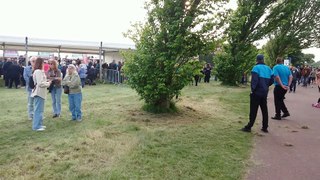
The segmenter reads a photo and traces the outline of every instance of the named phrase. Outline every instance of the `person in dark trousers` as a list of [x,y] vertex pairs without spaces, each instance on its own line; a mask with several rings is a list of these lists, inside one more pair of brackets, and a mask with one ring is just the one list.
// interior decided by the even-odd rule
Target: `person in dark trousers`
[[17,90],[19,83],[20,85],[20,74],[21,74],[20,72],[21,70],[19,65],[15,62],[8,68],[7,76],[9,79],[9,88],[12,88],[13,82],[15,83],[15,87]]
[[95,84],[94,81],[96,78],[96,71],[94,67],[93,66],[88,70],[88,74],[87,77],[89,80],[89,85],[94,85]]
[[11,59],[8,59],[7,62],[4,63],[3,68],[3,72],[5,83],[5,87],[7,88],[9,87],[9,83],[10,79],[8,76],[9,68],[12,64],[12,63]]
[[[283,59],[278,57],[276,61],[277,65],[273,67],[273,72],[275,81],[274,84],[275,85],[274,92],[274,98],[275,110],[276,114],[275,115],[272,119],[277,120],[281,120],[281,118],[284,118],[290,116],[290,115],[284,102],[285,96],[288,90],[291,85],[293,77],[289,68],[283,64]],[[282,117],[281,115],[281,110],[283,113]]]
[[250,107],[249,122],[244,128],[240,129],[245,132],[251,132],[251,128],[252,128],[255,122],[256,117],[259,106],[260,106],[262,113],[262,122],[263,120],[262,128],[261,130],[266,133],[268,133],[268,116],[267,97],[269,89],[269,88],[273,83],[273,78],[272,71],[270,67],[264,64],[264,56],[260,54],[260,55],[257,56],[256,61],[257,63],[253,68],[251,72],[252,77],[251,84],[250,103]]
[[24,87],[26,86],[26,82],[23,77],[24,68],[22,64],[19,64],[20,70],[20,78],[21,86]]
[[203,70],[205,76],[204,79],[204,83],[209,83],[211,75],[211,69],[212,71],[211,67],[209,63],[207,63]]
[[290,90],[289,93],[291,93],[293,91],[294,94],[296,90],[296,87],[299,74],[298,69],[293,66],[291,67],[291,71],[293,78],[292,82],[290,86]]

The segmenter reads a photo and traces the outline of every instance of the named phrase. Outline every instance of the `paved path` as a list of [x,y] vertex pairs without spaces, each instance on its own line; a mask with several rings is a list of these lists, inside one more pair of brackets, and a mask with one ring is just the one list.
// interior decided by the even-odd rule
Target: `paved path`
[[[255,139],[254,149],[251,157],[252,163],[245,178],[251,180],[320,180],[320,109],[311,106],[320,96],[320,94],[317,87],[313,88],[310,87],[306,88],[298,87],[296,93],[287,93],[285,102],[291,115],[284,120],[279,121],[273,120],[269,120],[269,134],[263,134],[259,132],[261,124],[261,115],[258,115],[257,122],[260,123],[255,125],[254,132],[258,133]],[[269,109],[269,117],[273,116],[275,111],[274,106],[273,92],[272,89],[269,93],[268,105]]]

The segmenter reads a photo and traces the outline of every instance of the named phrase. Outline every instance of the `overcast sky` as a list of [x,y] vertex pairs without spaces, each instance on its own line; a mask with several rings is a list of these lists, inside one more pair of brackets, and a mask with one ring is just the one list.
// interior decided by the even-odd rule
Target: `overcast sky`
[[[123,33],[130,29],[130,24],[135,22],[144,20],[146,12],[143,8],[145,0],[58,0],[5,0],[1,2],[1,10],[2,18],[1,22],[0,35],[40,38],[85,41],[98,41],[117,43],[134,44],[131,40],[123,37]],[[320,51],[312,50],[307,53],[314,53],[317,55],[316,59],[320,61]],[[235,0],[231,0],[231,6],[236,6]]]

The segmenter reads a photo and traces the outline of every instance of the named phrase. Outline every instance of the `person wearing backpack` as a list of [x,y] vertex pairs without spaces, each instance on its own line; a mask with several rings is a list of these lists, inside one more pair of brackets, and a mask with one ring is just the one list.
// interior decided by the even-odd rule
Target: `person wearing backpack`
[[51,82],[47,80],[47,78],[44,71],[44,60],[41,58],[37,58],[35,62],[34,68],[33,79],[35,86],[35,87],[32,91],[31,95],[34,99],[34,107],[33,124],[32,129],[35,131],[44,131],[46,127],[44,126],[43,125],[43,118],[44,106],[47,93],[47,89],[50,85]]
[[34,87],[33,78],[32,76],[34,64],[37,57],[34,56],[30,58],[30,61],[28,66],[24,68],[23,75],[23,77],[26,82],[27,100],[28,104],[27,105],[28,116],[29,120],[32,120],[33,118],[33,113],[34,109],[33,102],[33,97],[31,97],[31,93]]

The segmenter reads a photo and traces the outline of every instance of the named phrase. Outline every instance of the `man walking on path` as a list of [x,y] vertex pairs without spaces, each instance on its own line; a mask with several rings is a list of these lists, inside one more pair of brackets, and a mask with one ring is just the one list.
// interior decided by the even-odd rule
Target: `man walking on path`
[[[275,83],[274,94],[274,98],[275,110],[276,114],[275,115],[272,119],[279,120],[282,118],[290,116],[290,115],[284,102],[285,95],[287,92],[292,82],[293,77],[289,68],[283,64],[283,59],[278,57],[276,61],[277,65],[273,67],[273,73],[275,80],[274,85]],[[283,113],[282,117],[281,115],[281,110]]]
[[272,71],[270,67],[264,64],[264,56],[262,55],[258,55],[256,61],[257,63],[253,68],[251,72],[252,76],[251,84],[250,103],[250,109],[249,122],[243,129],[242,127],[242,131],[247,132],[251,132],[251,129],[254,124],[257,115],[258,107],[260,106],[262,112],[263,122],[262,131],[267,133],[268,131],[268,116],[267,97],[269,89],[269,88],[273,83],[273,78]]

